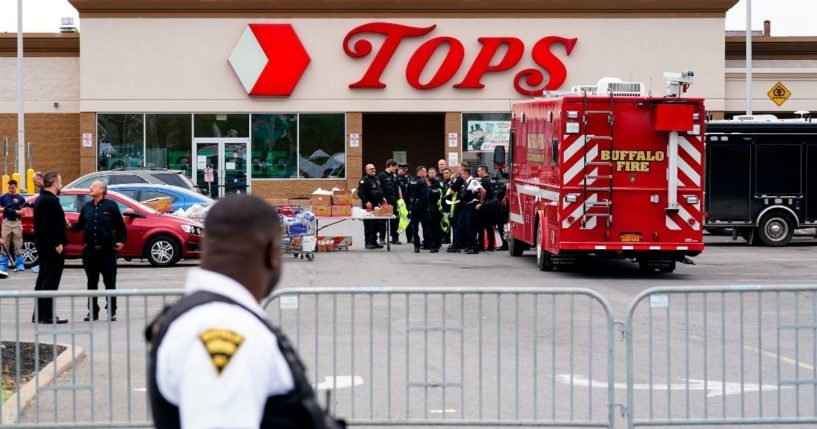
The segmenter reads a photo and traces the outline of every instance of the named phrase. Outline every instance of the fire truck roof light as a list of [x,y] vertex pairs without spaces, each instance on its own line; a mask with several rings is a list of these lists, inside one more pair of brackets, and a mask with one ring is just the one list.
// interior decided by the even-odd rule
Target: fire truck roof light
[[686,203],[692,205],[698,204],[699,201],[697,196],[691,195],[686,195],[685,198]]
[[579,112],[577,111],[568,111],[567,114],[567,118],[572,119],[578,119],[579,115]]

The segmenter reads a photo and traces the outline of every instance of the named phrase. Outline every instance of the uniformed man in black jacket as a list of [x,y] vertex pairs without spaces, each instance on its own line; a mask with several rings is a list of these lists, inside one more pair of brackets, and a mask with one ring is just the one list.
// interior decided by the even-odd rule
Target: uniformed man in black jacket
[[[364,209],[371,210],[375,207],[385,202],[383,191],[380,183],[377,177],[376,169],[373,164],[366,164],[366,173],[360,181],[358,187],[358,195]],[[365,249],[379,249],[385,247],[377,243],[377,238],[378,224],[380,220],[363,220],[364,226]]]
[[[67,224],[66,218],[58,197],[62,187],[61,178],[57,171],[46,172],[43,178],[43,187],[34,205],[33,221],[34,225],[35,241],[40,263],[40,268],[35,285],[35,291],[57,291],[64,268],[64,247],[68,244],[66,228]],[[52,298],[39,298],[37,302],[37,306],[31,322],[64,324],[69,320],[60,318],[54,313],[54,304]]]
[[[396,171],[398,164],[392,159],[387,160],[385,170],[377,175],[382,188],[384,196],[389,205],[395,208],[397,207],[398,193],[398,185]],[[391,239],[391,244],[401,244],[397,231],[399,222],[395,221],[389,222],[385,221],[380,221],[379,231],[380,243],[383,244],[387,238],[388,233]],[[388,223],[390,226],[390,231],[386,231]]]
[[461,177],[464,182],[461,191],[462,198],[461,202],[462,214],[459,222],[462,224],[460,241],[465,247],[467,254],[478,254],[480,249],[477,243],[478,226],[479,222],[478,215],[478,211],[481,205],[484,201],[484,190],[476,178],[471,177],[471,169],[468,167],[463,168]]
[[429,177],[428,181],[429,185],[428,192],[428,208],[427,215],[428,219],[427,224],[428,224],[431,253],[438,253],[442,243],[442,227],[441,223],[443,219],[443,215],[441,209],[443,190],[438,178]]
[[410,213],[410,225],[407,234],[410,228],[409,242],[413,242],[415,253],[419,253],[421,245],[419,234],[419,228],[422,224],[424,239],[424,243],[430,243],[429,238],[429,230],[427,222],[428,200],[428,184],[426,180],[426,170],[424,166],[419,166],[416,171],[417,175],[409,180],[405,199]]
[[459,167],[456,177],[451,182],[448,193],[456,198],[456,203],[453,204],[453,215],[451,219],[451,223],[453,231],[452,238],[452,244],[448,246],[447,251],[451,253],[457,253],[465,249],[464,236],[466,223],[462,221],[463,209],[463,203],[462,199],[464,191],[464,187],[465,181],[462,176],[462,172],[469,166],[466,162],[462,162]]
[[[123,247],[127,239],[127,232],[123,217],[116,202],[107,198],[107,185],[101,181],[94,181],[90,186],[89,195],[92,199],[82,207],[77,223],[73,224],[70,229],[74,232],[84,231],[84,245],[82,255],[83,267],[86,273],[88,290],[97,290],[100,274],[101,274],[106,290],[116,290],[117,254]],[[88,297],[88,313],[85,317],[84,321],[93,321],[99,318],[99,309],[97,297]],[[116,297],[110,297],[106,307],[108,314],[108,320],[115,321],[117,308]]]
[[[478,167],[477,173],[481,185],[484,190],[484,204],[482,204],[478,213],[479,222],[477,243],[479,248],[484,251],[494,251],[496,247],[495,232],[494,227],[498,211],[498,205],[493,188],[492,180],[489,174],[487,166],[482,165]],[[488,243],[486,248],[485,240],[486,235]]]
[[[411,175],[408,172],[408,164],[399,164],[397,172],[397,178],[398,186],[400,190],[400,194],[406,203],[408,208],[407,190],[408,184],[411,179]],[[406,228],[405,232],[407,239],[407,243],[411,243],[413,235],[411,231],[411,224]]]

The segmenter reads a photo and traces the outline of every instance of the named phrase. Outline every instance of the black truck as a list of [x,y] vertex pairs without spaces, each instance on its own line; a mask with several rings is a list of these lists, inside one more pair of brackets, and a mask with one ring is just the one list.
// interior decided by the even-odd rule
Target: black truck
[[710,121],[706,129],[705,228],[710,231],[729,228],[752,244],[761,243],[770,246],[786,246],[791,240],[795,229],[817,227],[817,123],[808,118],[796,120],[744,121],[738,120]]

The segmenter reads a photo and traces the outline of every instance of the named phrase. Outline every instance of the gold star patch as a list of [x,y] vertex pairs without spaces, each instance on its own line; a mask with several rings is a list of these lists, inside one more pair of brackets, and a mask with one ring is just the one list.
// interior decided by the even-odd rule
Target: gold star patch
[[212,360],[218,374],[220,375],[223,370],[229,363],[233,355],[237,352],[244,340],[244,337],[237,333],[232,331],[221,329],[208,329],[202,333],[199,337]]

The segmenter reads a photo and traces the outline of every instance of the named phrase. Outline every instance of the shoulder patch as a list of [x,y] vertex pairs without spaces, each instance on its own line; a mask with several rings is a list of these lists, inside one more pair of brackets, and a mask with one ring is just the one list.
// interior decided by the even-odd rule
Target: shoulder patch
[[244,337],[237,333],[232,331],[221,329],[208,329],[200,334],[199,338],[210,356],[213,364],[219,376],[223,370],[229,363],[233,355],[237,352],[244,340]]

